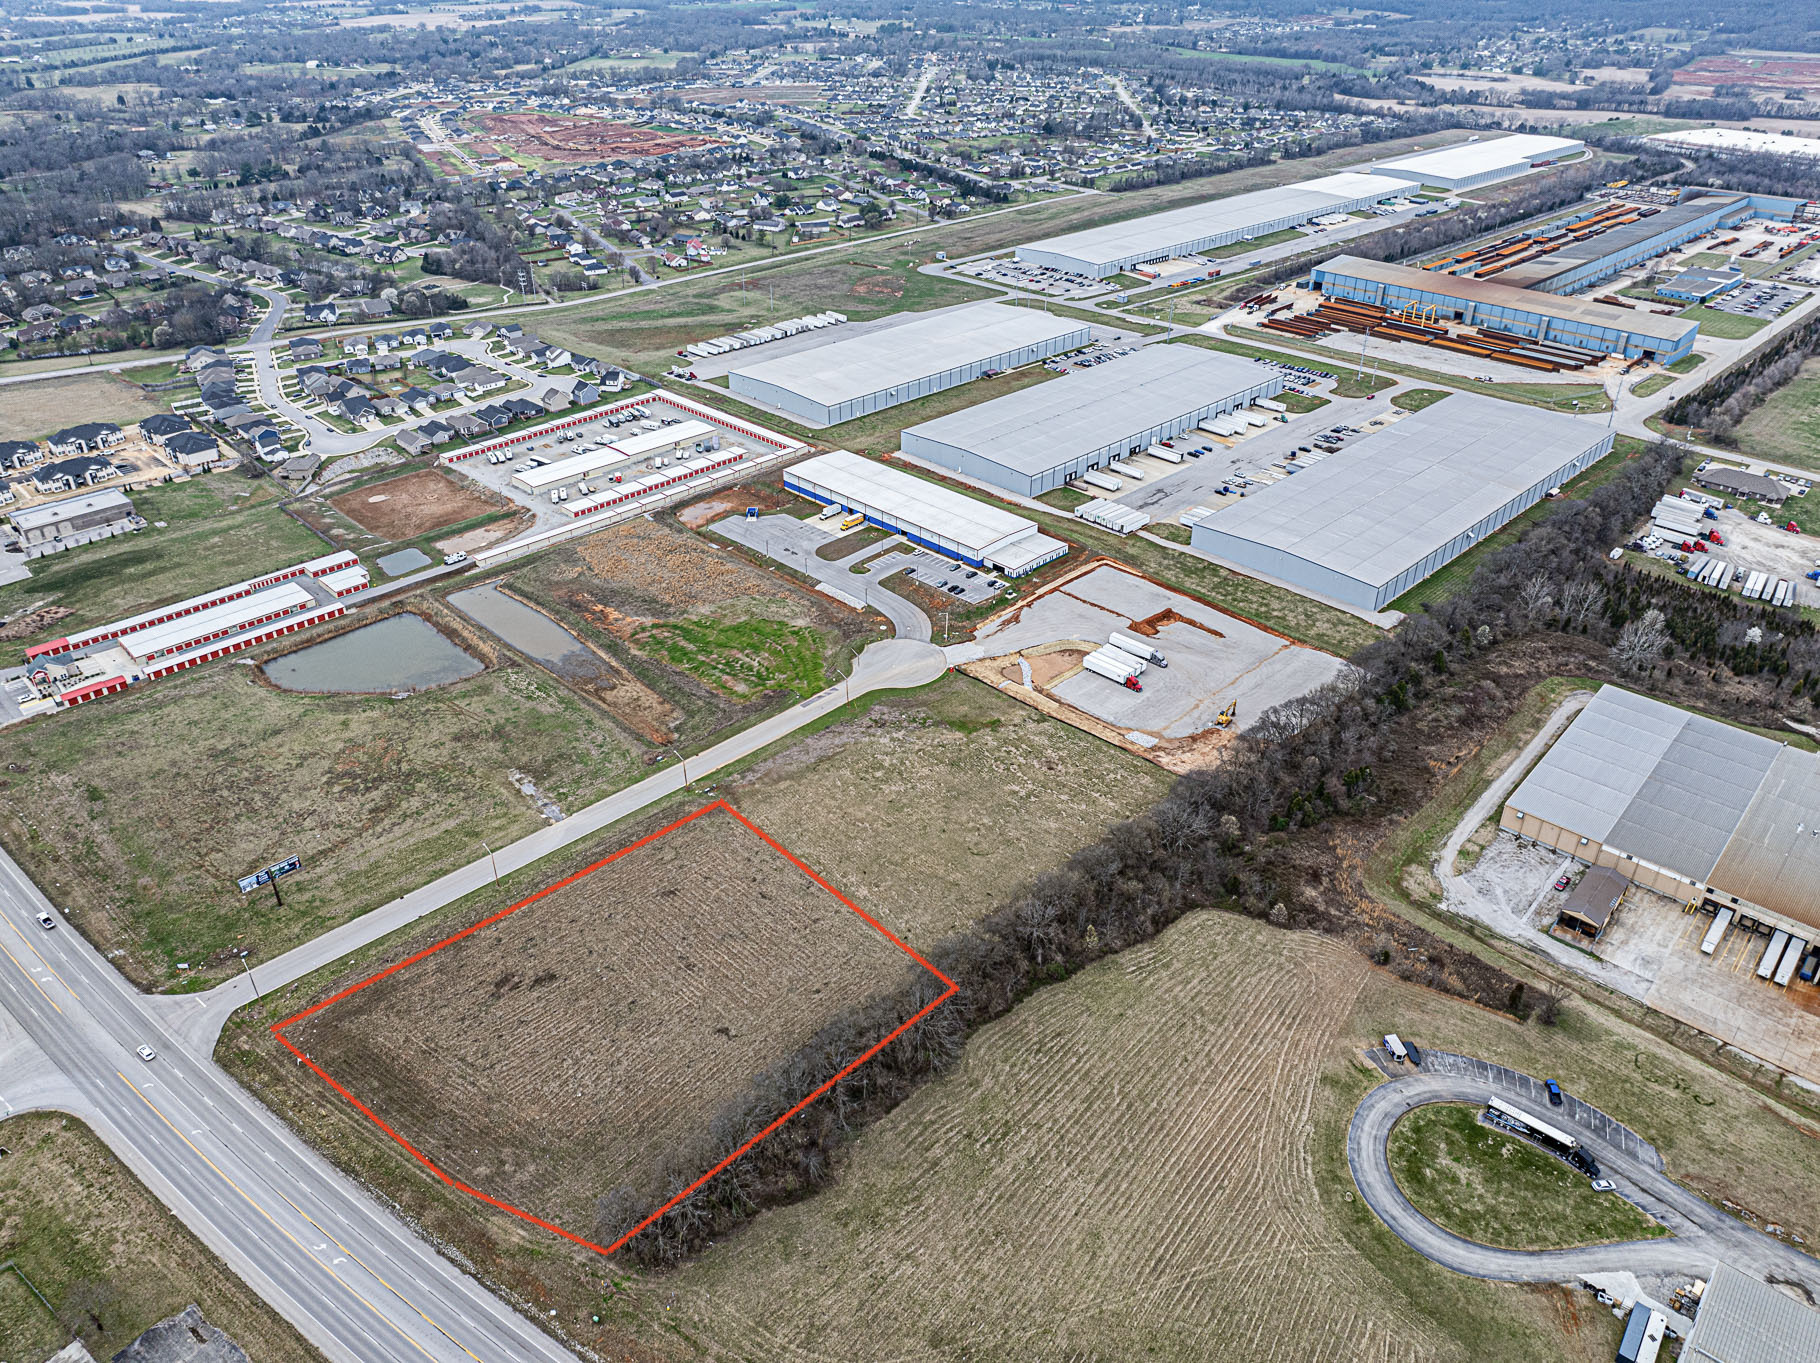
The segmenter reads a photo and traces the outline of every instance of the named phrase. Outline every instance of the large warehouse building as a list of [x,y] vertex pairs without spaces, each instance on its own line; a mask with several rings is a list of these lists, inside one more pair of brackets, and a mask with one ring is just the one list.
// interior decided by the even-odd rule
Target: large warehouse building
[[784,470],[785,488],[823,503],[840,506],[912,541],[982,568],[996,569],[1008,576],[1019,576],[1066,554],[1067,544],[1039,532],[1035,522],[903,471],[893,469],[842,449],[800,462]]
[[1750,200],[1739,196],[1704,194],[1594,235],[1581,242],[1569,242],[1543,256],[1513,266],[1498,275],[1497,283],[1553,294],[1572,294],[1721,227],[1730,227],[1752,216]]
[[1103,279],[1131,266],[1212,249],[1302,225],[1323,215],[1361,210],[1391,198],[1419,192],[1421,186],[1382,175],[1343,172],[1308,181],[1236,195],[1128,221],[1036,241],[1016,248],[1017,260]]
[[1575,139],[1525,134],[1518,134],[1485,141],[1476,140],[1392,159],[1372,166],[1372,172],[1447,190],[1465,190],[1511,178],[1585,151],[1584,143]]
[[832,425],[970,381],[989,370],[1012,368],[1086,345],[1093,339],[1089,324],[1035,310],[992,302],[920,314],[910,321],[858,335],[848,335],[797,353],[740,364],[729,371],[729,391],[821,425]]
[[1758,130],[1722,128],[1688,128],[1681,130],[1652,134],[1643,139],[1669,150],[1701,154],[1726,156],[1743,155],[1770,155],[1800,158],[1806,160],[1820,160],[1820,139],[1770,133]]
[[1508,799],[1500,821],[1504,829],[1597,866],[1611,866],[1630,881],[1715,912],[1729,909],[1741,924],[1792,931],[1811,941],[1820,927],[1820,823],[1820,756],[1607,684],[1600,690]]
[[1698,331],[1698,322],[1636,309],[1620,308],[1590,300],[1540,293],[1488,280],[1461,278],[1438,272],[1339,255],[1312,270],[1313,284],[1327,296],[1381,305],[1394,311],[1408,310],[1418,321],[1455,321],[1606,354],[1645,356],[1666,364],[1690,354]]
[[1191,528],[1192,546],[1244,570],[1285,582],[1294,588],[1360,609],[1379,610],[1610,451],[1614,433],[1566,415],[1458,392],[1203,520]]
[[903,430],[903,453],[1029,497],[1065,484],[1085,471],[1185,431],[1202,420],[1275,395],[1285,387],[1285,377],[1279,370],[1237,357],[1182,344],[1157,344],[1099,366]]

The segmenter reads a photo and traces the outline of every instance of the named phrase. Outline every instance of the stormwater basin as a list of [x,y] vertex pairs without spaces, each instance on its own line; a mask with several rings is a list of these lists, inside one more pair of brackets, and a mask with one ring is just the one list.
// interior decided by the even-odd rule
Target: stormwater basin
[[422,550],[412,547],[381,556],[376,561],[381,570],[391,577],[396,577],[429,565],[432,560]]
[[447,598],[449,604],[513,648],[558,673],[590,675],[600,669],[600,660],[573,634],[557,621],[491,585],[455,592]]
[[315,693],[393,693],[420,690],[460,680],[483,671],[483,664],[450,640],[420,616],[406,612],[355,629],[331,639],[285,654],[264,664],[264,673],[279,689]]

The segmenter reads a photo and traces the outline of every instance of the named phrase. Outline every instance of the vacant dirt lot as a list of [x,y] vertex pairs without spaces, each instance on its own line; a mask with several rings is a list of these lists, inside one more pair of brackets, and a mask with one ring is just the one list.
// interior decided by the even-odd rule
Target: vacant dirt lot
[[594,1201],[625,1184],[642,1193],[654,1189],[669,1160],[690,1150],[719,1106],[752,1076],[804,1043],[836,1010],[890,987],[916,965],[874,929],[725,810],[713,809],[516,912],[291,1026],[288,1038],[442,1168],[475,1188],[591,1238]]
[[169,411],[171,397],[194,396],[194,389],[162,394],[147,393],[135,383],[103,373],[8,385],[4,402],[0,404],[0,439],[37,439],[81,421],[111,421],[124,427],[158,412]]
[[18,1115],[0,1124],[0,1144],[11,1152],[0,1163],[0,1263],[15,1264],[57,1311],[55,1319],[12,1272],[0,1272],[0,1344],[11,1363],[41,1363],[78,1336],[96,1358],[107,1359],[152,1325],[195,1302],[207,1318],[263,1363],[321,1363],[321,1356],[194,1238],[81,1122],[55,1113]]
[[495,504],[435,469],[424,469],[347,492],[330,499],[330,505],[367,530],[388,540],[408,540],[500,509]]
[[603,120],[534,113],[496,113],[479,116],[478,123],[489,135],[519,150],[552,162],[590,162],[612,157],[652,156],[699,147],[720,145],[714,138],[659,131]]

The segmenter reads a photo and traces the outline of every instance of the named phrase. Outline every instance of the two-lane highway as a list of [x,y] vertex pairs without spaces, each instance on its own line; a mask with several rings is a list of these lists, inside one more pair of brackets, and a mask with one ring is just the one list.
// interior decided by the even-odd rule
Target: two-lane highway
[[[127,1164],[205,1243],[335,1363],[560,1363],[574,1356],[472,1279],[326,1163],[207,1059],[185,1052],[121,976],[69,925],[46,931],[35,921],[38,911],[56,912],[12,860],[0,853],[0,1007],[60,1073],[77,1110]],[[146,1063],[135,1052],[151,1045],[158,1058]]]

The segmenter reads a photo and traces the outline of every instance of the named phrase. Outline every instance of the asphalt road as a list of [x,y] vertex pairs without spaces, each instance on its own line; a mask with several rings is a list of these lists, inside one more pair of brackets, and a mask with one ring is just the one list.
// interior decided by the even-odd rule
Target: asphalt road
[[[1347,1134],[1347,1157],[1354,1183],[1367,1204],[1399,1239],[1429,1259],[1468,1277],[1519,1282],[1575,1282],[1588,1273],[1626,1272],[1664,1282],[1710,1277],[1715,1263],[1723,1261],[1764,1281],[1779,1280],[1803,1285],[1809,1293],[1820,1297],[1820,1261],[1757,1231],[1681,1187],[1657,1167],[1651,1150],[1611,1138],[1623,1128],[1582,1103],[1554,1109],[1538,1102],[1542,1081],[1486,1066],[1480,1074],[1420,1071],[1373,1088],[1356,1110]],[[1495,1096],[1518,1104],[1577,1136],[1624,1196],[1672,1231],[1670,1238],[1539,1252],[1498,1249],[1471,1242],[1440,1228],[1417,1211],[1398,1187],[1389,1167],[1387,1143],[1396,1121],[1415,1107],[1436,1102],[1483,1103]]]
[[[472,1363],[558,1363],[574,1356],[445,1258],[321,1159],[209,1060],[186,1053],[143,998],[70,926],[44,931],[34,914],[52,907],[11,859],[0,854],[0,1010],[7,1017],[0,1041],[0,1112],[42,1106],[70,1110],[88,1122],[116,1154],[222,1259],[334,1363],[396,1363],[400,1360]],[[159,1052],[149,1064],[134,1053],[142,1043]]]

